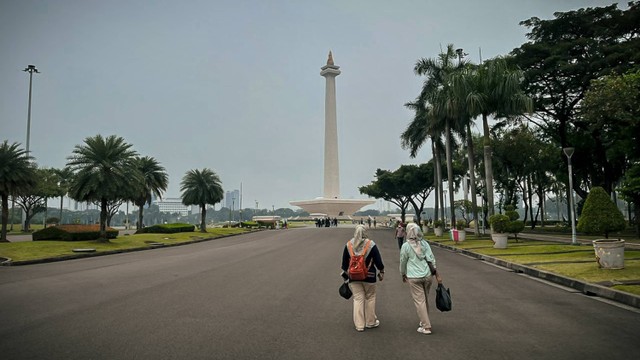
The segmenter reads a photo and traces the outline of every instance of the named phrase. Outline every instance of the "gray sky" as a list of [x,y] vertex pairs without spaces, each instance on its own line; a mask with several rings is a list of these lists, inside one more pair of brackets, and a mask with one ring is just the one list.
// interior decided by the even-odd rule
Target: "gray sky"
[[323,195],[324,78],[318,75],[331,49],[342,73],[337,79],[337,106],[341,196],[345,198],[363,198],[356,189],[371,182],[377,168],[394,170],[402,164],[427,162],[431,155],[425,150],[414,160],[400,146],[399,136],[413,116],[403,105],[417,96],[423,80],[412,73],[417,59],[434,56],[449,43],[465,50],[473,62],[478,62],[480,47],[484,59],[505,54],[525,42],[526,29],[517,23],[533,16],[552,19],[553,13],[583,7],[609,5],[615,1],[533,0],[309,1],[82,0],[72,1],[1,0],[0,11],[0,141],[26,143],[28,74],[20,70],[33,63],[43,73],[34,75],[30,148],[40,167],[63,167],[74,146],[97,134],[122,136],[142,155],[155,157],[169,172],[170,182],[166,197],[178,197],[181,178],[190,169],[210,168],[220,175],[225,191],[243,188],[243,207],[253,208],[257,199],[260,208],[291,207],[288,201],[310,199]]

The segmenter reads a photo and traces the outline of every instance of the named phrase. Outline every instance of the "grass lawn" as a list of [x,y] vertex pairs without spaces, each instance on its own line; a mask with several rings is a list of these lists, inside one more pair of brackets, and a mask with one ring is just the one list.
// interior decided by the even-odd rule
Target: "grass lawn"
[[[453,243],[448,236],[436,237],[431,234],[427,238],[437,243],[454,247],[497,258],[514,263],[520,264],[583,281],[591,283],[609,282],[614,283],[628,281],[640,281],[640,251],[625,249],[625,268],[618,270],[600,269],[597,264],[593,247],[584,245],[580,246],[522,239],[517,242],[513,239],[509,239],[508,249],[495,249],[489,237],[477,239],[472,235],[463,242]],[[619,284],[611,287],[640,296],[640,285]]]
[[0,257],[9,258],[15,261],[35,260],[70,255],[75,254],[72,249],[87,248],[95,249],[97,253],[109,251],[129,249],[150,248],[152,243],[161,243],[166,245],[187,242],[209,238],[214,238],[251,231],[250,230],[239,228],[209,228],[207,233],[193,232],[188,232],[172,234],[143,234],[119,236],[105,243],[94,241],[28,241],[9,243],[0,243]]

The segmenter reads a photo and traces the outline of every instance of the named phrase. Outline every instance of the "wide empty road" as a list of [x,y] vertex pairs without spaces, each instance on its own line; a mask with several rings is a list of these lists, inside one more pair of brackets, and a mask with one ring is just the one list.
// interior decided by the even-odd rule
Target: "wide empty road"
[[352,303],[338,297],[339,267],[344,242],[352,236],[353,228],[313,228],[266,231],[182,246],[54,263],[14,267],[0,267],[0,359],[472,359],[632,359],[640,355],[640,315],[636,310],[613,305],[457,254],[433,247],[446,286],[451,287],[454,309],[449,313],[440,313],[432,306],[433,335],[423,335],[416,332],[418,320],[406,285],[401,282],[398,267],[398,250],[391,230],[371,230],[370,235],[378,244],[387,268],[386,278],[378,287],[377,310],[381,326],[361,333],[355,331],[352,322]]

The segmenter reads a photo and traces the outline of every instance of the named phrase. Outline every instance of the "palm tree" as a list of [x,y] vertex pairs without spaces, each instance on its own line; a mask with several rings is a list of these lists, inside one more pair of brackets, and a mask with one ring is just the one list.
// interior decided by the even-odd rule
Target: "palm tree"
[[446,50],[441,52],[438,57],[429,59],[423,58],[419,60],[414,67],[414,71],[417,75],[426,76],[427,78],[424,83],[421,93],[418,99],[421,103],[429,104],[431,117],[434,121],[430,127],[435,130],[444,128],[446,160],[447,164],[448,186],[448,194],[450,206],[450,215],[451,223],[455,225],[455,214],[453,184],[453,165],[451,153],[452,130],[459,128],[457,122],[458,116],[450,110],[457,107],[450,104],[456,100],[452,94],[450,77],[454,73],[465,67],[466,63],[462,61],[456,62],[459,58],[453,45],[449,44]]
[[458,132],[462,140],[466,142],[466,148],[468,164],[468,169],[471,194],[471,198],[473,217],[475,221],[475,233],[478,238],[480,236],[476,193],[477,195],[475,173],[475,155],[472,130],[471,132],[471,126],[474,122],[473,118],[475,114],[470,112],[471,108],[468,103],[469,99],[469,95],[473,92],[470,81],[473,77],[476,67],[470,64],[464,68],[454,73],[450,76],[451,90],[451,95],[454,100],[453,104],[457,105],[455,109],[450,109],[456,111],[456,116],[460,119]]
[[216,173],[206,167],[202,171],[196,169],[188,171],[183,178],[181,183],[182,201],[183,205],[199,205],[201,214],[200,232],[207,232],[206,227],[206,204],[214,205],[222,200],[223,196],[223,191],[220,179]]
[[106,231],[109,202],[126,197],[131,184],[140,183],[140,175],[135,169],[133,161],[137,153],[131,149],[132,145],[125,142],[124,138],[114,135],[104,138],[100,135],[88,137],[84,140],[85,145],[76,145],[72,154],[68,159],[67,166],[71,168],[74,173],[74,177],[69,190],[70,197],[78,201],[98,201],[100,205],[100,239],[104,242],[108,241]]
[[434,125],[434,121],[431,117],[431,111],[427,104],[419,99],[415,101],[406,103],[405,106],[414,111],[415,114],[413,119],[406,129],[401,135],[401,145],[403,149],[410,149],[410,158],[415,158],[419,150],[429,138],[432,140],[432,157],[435,169],[434,174],[434,192],[435,198],[434,217],[434,221],[440,217],[444,218],[444,213],[440,212],[442,201],[441,197],[442,195],[441,187],[442,189],[441,157],[440,152],[444,146],[440,140],[442,131]]
[[0,236],[0,242],[7,242],[7,227],[9,210],[8,205],[8,198],[17,194],[26,192],[33,188],[36,184],[35,168],[30,161],[32,158],[28,155],[26,151],[20,148],[18,143],[9,144],[6,140],[0,145],[0,194],[2,205],[2,222]]
[[532,112],[533,104],[531,98],[525,95],[520,87],[523,76],[522,70],[510,68],[505,58],[495,58],[480,65],[469,79],[472,90],[468,97],[467,103],[473,116],[482,115],[483,125],[483,131],[485,176],[487,195],[489,215],[494,214],[494,192],[491,142],[488,118],[491,114],[495,117],[500,116],[519,115],[525,112]]
[[145,204],[151,204],[152,198],[152,194],[160,198],[162,194],[168,188],[168,175],[166,172],[164,167],[159,164],[155,158],[146,156],[144,157],[137,157],[134,162],[134,165],[138,170],[142,176],[142,182],[140,185],[140,190],[134,198],[133,201],[139,207],[137,227],[138,230],[142,228],[143,220],[143,208]]

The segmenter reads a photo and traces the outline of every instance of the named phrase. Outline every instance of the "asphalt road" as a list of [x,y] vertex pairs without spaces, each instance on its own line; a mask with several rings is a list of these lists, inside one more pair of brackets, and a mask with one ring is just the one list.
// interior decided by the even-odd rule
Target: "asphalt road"
[[340,255],[343,245],[352,234],[353,228],[308,228],[265,231],[183,246],[53,263],[0,268],[0,358],[5,359],[421,359],[636,359],[640,350],[640,313],[636,310],[618,306],[434,247],[434,251],[446,286],[451,287],[454,309],[449,313],[431,312],[434,334],[425,336],[416,332],[418,320],[406,285],[401,282],[398,270],[398,252],[391,230],[371,230],[370,235],[378,244],[387,268],[385,281],[379,283],[377,311],[381,327],[360,333],[353,329],[350,302],[338,297]]

